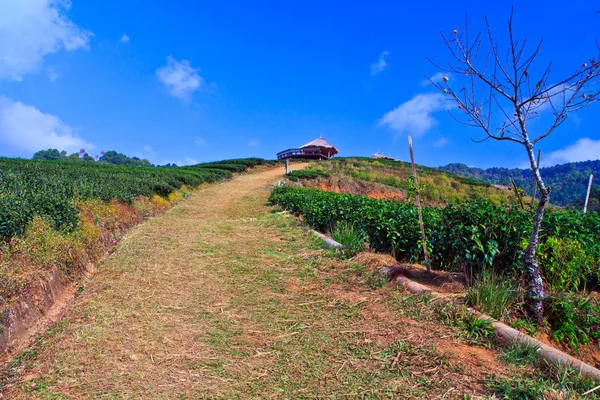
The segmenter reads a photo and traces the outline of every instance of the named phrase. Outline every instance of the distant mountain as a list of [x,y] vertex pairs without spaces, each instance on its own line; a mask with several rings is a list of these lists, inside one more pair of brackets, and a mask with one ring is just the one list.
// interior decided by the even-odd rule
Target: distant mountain
[[[600,188],[600,160],[570,163],[543,168],[540,172],[545,183],[553,189],[550,198],[552,204],[566,206],[573,204],[582,204],[585,197],[590,174],[594,174],[594,188]],[[510,186],[512,177],[518,186],[524,190],[527,195],[531,195],[533,186],[533,172],[529,169],[509,168],[492,168],[484,169],[471,167],[458,163],[454,163],[438,168],[446,171],[469,178],[476,179],[491,184]]]

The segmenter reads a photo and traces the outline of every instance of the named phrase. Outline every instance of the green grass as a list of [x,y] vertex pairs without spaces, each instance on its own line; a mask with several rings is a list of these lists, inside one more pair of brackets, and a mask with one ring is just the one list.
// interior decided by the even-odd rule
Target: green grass
[[389,277],[384,273],[380,271],[376,271],[366,275],[365,282],[369,289],[376,290],[382,288],[390,283]]
[[540,366],[542,372],[536,375],[527,375],[513,379],[509,379],[490,376],[485,380],[485,386],[492,390],[497,398],[502,399],[530,400],[545,399],[600,399],[600,394],[595,391],[583,397],[582,394],[596,386],[596,382],[592,380],[581,377],[578,372],[569,367],[556,366],[547,364]]
[[489,315],[494,318],[504,322],[510,322],[511,313],[520,306],[522,299],[522,294],[520,288],[514,284],[512,280],[506,277],[501,277],[485,270],[481,277],[475,281],[473,285],[468,290],[465,296],[465,300],[466,304],[475,308],[481,312]]
[[492,322],[488,319],[484,319],[468,312],[465,312],[457,321],[457,325],[462,329],[464,337],[475,343],[491,343],[495,337]]
[[315,179],[321,177],[328,177],[329,175],[328,173],[320,169],[314,168],[308,168],[301,170],[295,170],[290,172],[285,176],[290,180],[296,182],[300,180],[306,180]]
[[[402,191],[406,193],[409,189],[408,179],[412,174],[410,163],[398,161],[382,160],[375,160],[367,158],[355,157],[351,158],[336,158],[331,160],[321,161],[312,165],[302,173],[319,174],[324,177],[328,175],[338,180],[343,176],[345,181],[351,185],[355,181],[370,182],[388,186]],[[421,199],[427,203],[440,205],[453,201],[465,200],[474,195],[485,196],[489,198],[494,202],[500,204],[508,204],[516,201],[510,193],[473,179],[465,178],[439,169],[417,166],[418,183],[423,186],[421,193]]]
[[502,348],[502,355],[501,359],[505,362],[511,364],[517,365],[530,364],[534,364],[540,360],[538,353],[540,348],[524,342],[522,343],[513,343],[512,345]]
[[345,247],[343,253],[350,257],[355,255],[366,248],[368,241],[366,234],[349,223],[343,221],[336,224],[330,233],[333,239]]

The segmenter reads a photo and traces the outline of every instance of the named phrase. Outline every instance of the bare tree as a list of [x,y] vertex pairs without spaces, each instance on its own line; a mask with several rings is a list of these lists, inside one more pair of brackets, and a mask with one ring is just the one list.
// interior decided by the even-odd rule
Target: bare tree
[[[513,10],[511,10],[508,26],[508,43],[503,51],[494,39],[487,16],[485,20],[487,32],[476,34],[473,38],[469,34],[468,18],[463,32],[454,31],[449,35],[440,33],[452,57],[446,65],[433,64],[442,70],[466,80],[456,88],[447,76],[440,82],[430,81],[455,102],[463,117],[456,120],[469,126],[480,128],[485,134],[484,141],[489,139],[514,142],[523,146],[526,151],[532,171],[540,193],[540,199],[535,212],[532,231],[523,258],[529,312],[538,322],[542,322],[544,291],[543,282],[536,257],[536,253],[545,207],[549,199],[551,189],[545,185],[534,155],[534,146],[556,130],[566,119],[569,113],[593,104],[600,99],[599,81],[600,73],[600,46],[596,43],[597,57],[581,63],[574,73],[562,79],[551,79],[552,62],[541,68],[534,64],[542,47],[542,39],[533,47],[527,49],[527,40],[515,40],[513,25]],[[539,116],[543,128],[532,134],[528,130],[528,122]]]

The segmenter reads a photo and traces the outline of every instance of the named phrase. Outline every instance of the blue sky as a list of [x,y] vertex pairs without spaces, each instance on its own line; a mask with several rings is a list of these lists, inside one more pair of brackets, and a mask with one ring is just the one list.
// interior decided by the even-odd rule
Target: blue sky
[[[72,152],[84,147],[92,156],[111,149],[159,164],[170,162],[181,164],[249,156],[273,158],[278,151],[303,144],[321,135],[340,149],[340,156],[367,156],[377,151],[407,160],[407,133],[414,137],[417,162],[431,167],[459,161],[474,166],[524,166],[526,152],[517,144],[493,142],[474,144],[470,138],[482,138],[480,131],[457,124],[447,113],[448,104],[424,78],[440,72],[426,60],[427,56],[443,64],[450,56],[440,37],[440,31],[450,34],[453,29],[463,29],[467,12],[472,32],[483,29],[484,15],[488,16],[501,46],[505,41],[510,2],[413,2],[381,1],[357,2],[312,1],[294,2],[111,1],[0,0],[0,156],[28,157],[41,148],[54,147]],[[597,53],[594,40],[600,37],[600,8],[588,1],[529,1],[515,6],[515,35],[533,41],[544,37],[540,65],[554,60],[554,76],[561,77]],[[557,131],[539,145],[548,164],[600,158],[600,103],[573,114]],[[544,123],[543,117],[529,127],[534,131]]]

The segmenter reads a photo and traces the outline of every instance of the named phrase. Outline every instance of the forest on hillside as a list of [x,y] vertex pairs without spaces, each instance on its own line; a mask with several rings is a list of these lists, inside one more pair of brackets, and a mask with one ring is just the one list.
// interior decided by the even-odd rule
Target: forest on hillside
[[112,150],[106,152],[102,151],[100,155],[92,156],[84,149],[69,155],[65,150],[60,151],[56,149],[49,149],[45,150],[41,150],[35,153],[32,158],[33,160],[42,161],[71,161],[92,163],[97,162],[107,164],[138,166],[151,166],[151,164],[148,160],[135,157],[130,157]]
[[[590,174],[595,174],[594,189],[590,201],[590,208],[597,211],[600,205],[600,160],[576,162],[541,168],[540,172],[547,186],[551,187],[552,191],[550,198],[552,204],[563,206],[582,206],[586,193]],[[519,187],[528,195],[532,195],[533,185],[533,175],[531,169],[509,168],[491,168],[485,169],[470,167],[460,163],[453,163],[438,168],[466,177],[479,180],[491,184],[511,186],[511,177]]]

